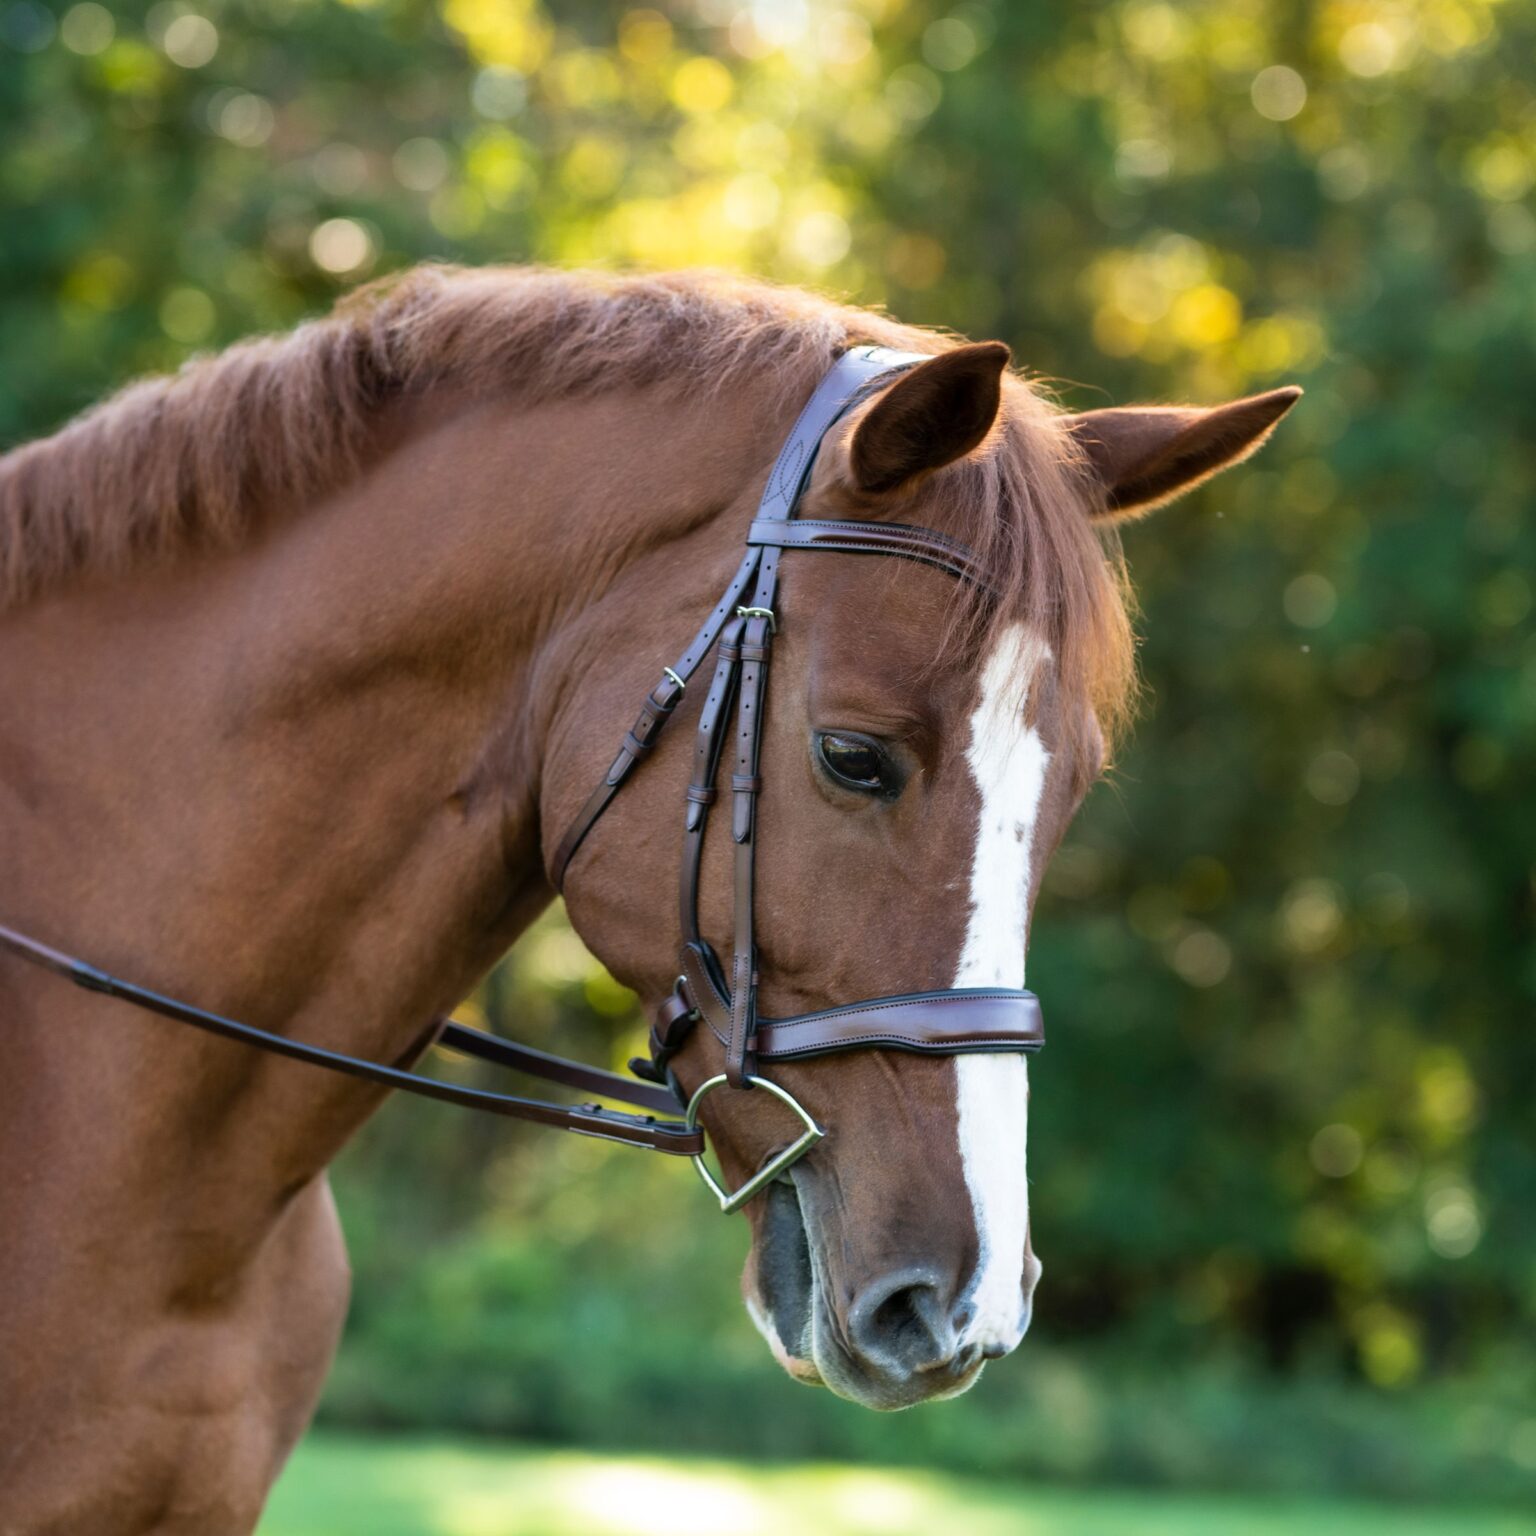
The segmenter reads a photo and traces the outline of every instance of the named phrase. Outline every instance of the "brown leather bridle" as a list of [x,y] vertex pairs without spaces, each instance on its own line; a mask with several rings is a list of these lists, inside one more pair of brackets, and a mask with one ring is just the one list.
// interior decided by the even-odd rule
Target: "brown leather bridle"
[[[451,1084],[265,1031],[132,984],[0,924],[0,947],[86,988],[249,1046],[395,1089],[591,1136],[691,1157],[724,1210],[735,1210],[810,1150],[826,1134],[789,1093],[759,1073],[760,1064],[862,1049],[892,1049],[941,1055],[1038,1051],[1045,1039],[1038,999],[1024,989],[966,988],[883,997],[783,1019],[758,1016],[759,957],[755,939],[756,804],[763,787],[759,764],[781,552],[792,549],[893,556],[926,564],[962,581],[986,582],[975,552],[943,534],[914,526],[795,518],[818,449],[829,428],[890,379],[924,358],[866,345],[841,355],[808,401],[773,466],[737,573],[685,652],[650,691],[614,762],[557,846],[549,875],[558,890],[577,851],[675,711],[688,684],[712,650],[718,658],[696,729],[692,776],[687,788],[680,886],[681,973],[652,1025],[649,1057],[630,1062],[638,1082],[449,1021],[439,1021],[433,1044],[650,1112],[638,1116],[589,1103],[571,1107]],[[705,1167],[698,1109],[708,1093],[720,1087],[766,1090],[797,1113],[804,1131],[734,1192],[724,1191]],[[730,829],[735,851],[734,942],[729,978],[699,928],[698,893],[704,838],[733,703],[735,720]],[[701,1021],[725,1050],[725,1071],[706,1080],[686,1102],[669,1063]],[[684,1121],[657,1119],[683,1109]]]

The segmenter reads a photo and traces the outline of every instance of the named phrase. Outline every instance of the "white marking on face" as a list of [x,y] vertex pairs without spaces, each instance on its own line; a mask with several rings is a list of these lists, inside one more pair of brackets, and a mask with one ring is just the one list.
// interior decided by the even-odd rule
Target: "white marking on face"
[[[1038,669],[1049,657],[1048,647],[1020,624],[1005,630],[984,664],[967,757],[982,804],[971,871],[969,924],[954,983],[955,987],[1023,987],[1033,835],[1050,757],[1037,731],[1026,724],[1024,705]],[[1026,1060],[1022,1054],[956,1056],[959,1147],[975,1216],[979,1247],[978,1268],[968,1297],[974,1313],[960,1343],[1007,1351],[1021,1340],[1030,1316],[1023,1288],[1028,1218],[1026,1151],[1028,1092]]]

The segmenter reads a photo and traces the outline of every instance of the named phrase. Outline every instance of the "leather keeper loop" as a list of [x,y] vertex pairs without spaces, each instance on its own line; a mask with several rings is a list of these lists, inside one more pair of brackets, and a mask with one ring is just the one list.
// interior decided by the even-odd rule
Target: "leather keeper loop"
[[675,1049],[682,1035],[686,1035],[696,1021],[696,1013],[691,1004],[679,989],[674,988],[657,1010],[657,1016],[652,1029],[653,1039],[665,1047]]
[[714,804],[717,799],[717,790],[712,787],[703,787],[690,783],[686,791],[686,799],[693,804],[708,806]]
[[639,760],[649,755],[653,748],[651,743],[643,740],[632,731],[626,733],[624,740],[624,748],[634,759]]
[[671,714],[682,697],[685,690],[670,676],[664,676],[648,696],[648,702],[664,716]]
[[731,774],[731,787],[734,793],[756,794],[761,792],[763,785],[763,778],[759,775],[749,775]]

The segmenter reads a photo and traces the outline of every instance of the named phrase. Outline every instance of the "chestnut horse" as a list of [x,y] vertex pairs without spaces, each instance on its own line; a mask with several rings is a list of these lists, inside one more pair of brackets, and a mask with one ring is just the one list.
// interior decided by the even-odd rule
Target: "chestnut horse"
[[[355,295],[328,318],[137,385],[0,465],[0,920],[134,981],[272,1031],[399,1065],[551,900],[550,858],[644,691],[726,585],[768,469],[798,409],[842,350],[865,342],[931,355],[840,422],[823,444],[803,503],[807,516],[917,522],[965,540],[987,564],[982,596],[909,561],[805,558],[786,567],[764,747],[758,911],[764,1008],[781,1015],[899,991],[1022,984],[1029,915],[1044,867],[1127,715],[1132,643],[1117,561],[1100,535],[1253,451],[1298,394],[1286,389],[1221,406],[1062,413],[1010,372],[1002,345],[965,345],[800,293],[717,277],[608,278],[533,272],[426,269]],[[0,1531],[21,1533],[245,1532],[311,1414],[347,1311],[348,1268],[325,1168],[383,1098],[381,1090],[200,1034],[0,956]],[[1025,1179],[1026,1070],[1022,1054],[933,1057],[879,1050],[782,1065],[773,1073],[828,1130],[827,1140],[752,1204],[747,1309],[786,1371],[879,1409],[959,1392],[1024,1335],[1037,1279]],[[663,740],[574,861],[563,890],[574,927],[615,975],[653,1004],[671,988],[678,937],[671,899],[690,744],[687,724]],[[704,1123],[733,1184],[761,1166],[792,1130],[763,1093],[713,1096]],[[729,850],[707,847],[700,900],[707,939],[728,942]],[[720,1069],[718,1042],[698,1029],[674,1065],[688,1090]]]

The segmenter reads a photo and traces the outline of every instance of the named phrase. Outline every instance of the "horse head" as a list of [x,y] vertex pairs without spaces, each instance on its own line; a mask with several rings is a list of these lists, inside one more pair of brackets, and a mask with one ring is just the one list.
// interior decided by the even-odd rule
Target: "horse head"
[[[713,990],[720,1022],[663,1051],[679,1088],[692,1094],[730,1070],[727,989],[751,986],[760,1015],[779,1020],[914,993],[931,1009],[969,989],[1023,989],[1030,916],[1046,864],[1105,762],[1131,696],[1131,640],[1118,564],[1101,535],[1252,452],[1298,395],[1285,389],[1216,408],[1057,412],[1007,370],[1008,349],[990,342],[938,352],[871,391],[829,427],[799,493],[799,518],[839,526],[846,547],[878,546],[892,527],[922,526],[979,561],[983,578],[964,583],[918,559],[789,559],[772,623],[772,686],[756,698],[759,774],[739,762],[732,786],[756,801],[745,822],[760,852],[743,885],[742,824],[708,836],[676,919],[667,876],[690,859],[679,814],[684,784],[695,806],[715,795],[689,766],[689,731],[656,742],[654,761],[568,874],[569,839],[555,860],[575,925],[620,977],[653,1001],[674,992],[673,956],[698,910],[698,953],[731,954],[733,914],[755,902],[755,941],[730,980],[687,975],[676,991],[693,1022]],[[877,1409],[961,1392],[1025,1336],[1041,1271],[1030,1233],[1026,1155],[1029,1083],[1023,1049],[872,1049],[772,1063],[773,1092],[712,1093],[699,1107],[729,1187],[742,1186],[803,1135],[783,1096],[826,1136],[745,1204],[754,1239],[742,1283],[748,1312],[787,1372]],[[612,736],[613,716],[579,693],[560,730],[561,766]],[[705,723],[694,762],[709,758],[709,719],[738,684],[724,662],[703,699],[679,706],[681,678],[663,703]],[[691,555],[724,584],[734,546],[728,536]],[[738,537],[749,516],[745,501],[715,520]],[[570,818],[563,800],[548,809],[551,829]]]

